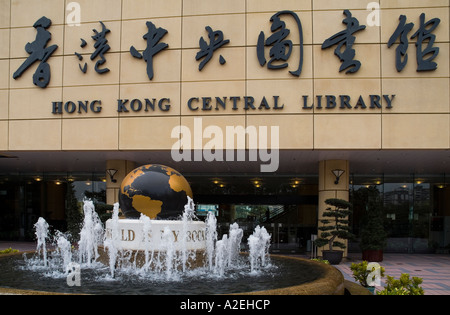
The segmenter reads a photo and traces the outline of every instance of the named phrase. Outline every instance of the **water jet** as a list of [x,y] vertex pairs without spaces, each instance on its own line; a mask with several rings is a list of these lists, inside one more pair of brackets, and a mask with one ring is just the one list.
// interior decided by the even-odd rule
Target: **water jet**
[[[280,294],[344,294],[343,275],[333,267],[304,259],[269,255],[271,236],[264,227],[258,226],[247,240],[248,253],[242,255],[243,231],[236,223],[230,225],[229,232],[218,239],[216,217],[211,211],[204,222],[196,219],[190,186],[185,184],[181,175],[172,169],[161,166],[144,166],[135,170],[122,184],[121,190],[125,203],[115,204],[112,216],[103,227],[91,200],[84,200],[84,218],[77,249],[70,245],[69,236],[57,231],[54,236],[49,234],[47,222],[41,217],[35,225],[37,241],[36,253],[26,255],[0,258],[0,292],[12,288],[20,290],[45,291],[64,293],[111,294],[204,294]],[[74,265],[78,267],[79,286],[68,280]],[[173,192],[179,193],[174,198],[185,198],[184,205],[169,199]],[[149,181],[158,186],[159,204],[153,190],[149,189]],[[119,208],[130,214],[126,219],[119,218]],[[177,209],[163,207],[166,200],[171,201],[172,207],[177,204]],[[47,252],[47,243],[52,241],[55,249]],[[141,213],[138,218],[135,212]]]

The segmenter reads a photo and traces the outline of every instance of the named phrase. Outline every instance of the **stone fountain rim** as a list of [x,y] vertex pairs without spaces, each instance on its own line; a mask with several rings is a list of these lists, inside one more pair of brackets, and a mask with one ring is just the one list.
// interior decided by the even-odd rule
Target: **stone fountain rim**
[[309,259],[299,257],[283,255],[272,254],[269,256],[285,259],[297,260],[320,267],[325,272],[317,280],[303,284],[281,288],[268,290],[250,292],[238,293],[244,295],[344,295],[345,289],[344,278],[341,272],[336,268],[327,264]]
[[[276,289],[248,292],[237,293],[233,295],[343,295],[345,290],[344,278],[341,272],[336,268],[321,262],[299,257],[274,254],[269,256],[284,259],[288,259],[301,261],[309,264],[313,264],[324,270],[324,273],[316,280],[308,283]],[[75,294],[56,292],[44,291],[26,290],[0,287],[0,295],[84,295],[79,293]],[[35,253],[35,251],[25,251],[23,252],[4,254],[0,255],[0,260],[7,257],[23,255],[24,254]]]

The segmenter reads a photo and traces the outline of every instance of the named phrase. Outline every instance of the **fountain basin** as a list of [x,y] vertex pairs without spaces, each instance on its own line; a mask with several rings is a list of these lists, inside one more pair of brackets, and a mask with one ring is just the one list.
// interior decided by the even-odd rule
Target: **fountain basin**
[[320,275],[316,280],[305,283],[274,289],[242,293],[246,295],[344,295],[345,291],[344,277],[340,271],[334,267],[323,263],[302,258],[276,255],[271,255],[272,258],[279,258],[285,260],[302,261],[304,266],[313,266],[319,270],[320,270]]
[[265,272],[261,275],[250,275],[231,277],[210,277],[194,273],[185,275],[182,279],[171,281],[146,278],[141,274],[134,277],[118,275],[116,279],[108,279],[108,268],[87,270],[82,271],[81,287],[68,287],[63,273],[60,277],[42,275],[42,271],[31,271],[22,268],[24,262],[20,253],[6,257],[0,257],[0,294],[112,294],[130,294],[175,295],[179,294],[186,295],[236,294],[255,295],[344,295],[344,279],[340,271],[333,267],[322,263],[306,259],[286,256],[271,255],[271,259],[274,269]]
[[[57,231],[53,236],[48,234],[48,225],[42,217],[35,223],[37,242],[36,252],[27,256],[13,256],[0,259],[0,286],[9,289],[79,294],[111,294],[185,295],[250,294],[342,294],[344,290],[344,280],[342,274],[332,267],[321,263],[303,259],[269,255],[271,237],[264,227],[257,226],[247,241],[249,251],[247,255],[239,254],[243,232],[236,223],[230,225],[229,233],[224,235],[218,240],[216,226],[216,219],[213,213],[209,213],[205,222],[194,221],[193,204],[190,200],[180,221],[155,221],[144,215],[137,219],[119,220],[118,215],[118,204],[114,205],[113,215],[104,229],[95,211],[92,201],[85,201],[84,209],[85,215],[77,249],[72,248],[64,233]],[[53,239],[55,251],[47,251],[46,242]]]

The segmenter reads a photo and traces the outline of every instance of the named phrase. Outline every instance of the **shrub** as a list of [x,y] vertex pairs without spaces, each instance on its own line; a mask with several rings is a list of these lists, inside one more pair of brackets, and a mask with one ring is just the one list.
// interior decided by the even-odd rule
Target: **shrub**
[[387,276],[387,279],[385,289],[376,293],[379,295],[424,295],[424,291],[422,287],[418,286],[423,283],[423,279],[418,277],[414,277],[413,276],[411,280],[409,274],[403,273],[398,280],[391,276]]
[[[352,263],[350,269],[352,270],[354,279],[359,282],[362,286],[367,287],[369,286],[368,281],[367,283],[368,278],[371,273],[374,273],[372,279],[370,280],[375,281],[376,273],[373,272],[377,271],[375,266],[369,269],[368,266],[369,265],[367,261],[363,261],[363,262],[356,264],[357,263]],[[380,277],[384,277],[384,273],[385,271],[384,267],[380,266],[379,269],[379,275]]]
[[10,247],[10,248],[3,250],[0,251],[0,254],[6,254],[15,253],[19,252],[19,250],[13,249]]
[[330,264],[328,260],[324,260],[319,258],[314,258],[316,259],[310,259],[313,261],[321,262],[325,264],[329,264],[328,265]]

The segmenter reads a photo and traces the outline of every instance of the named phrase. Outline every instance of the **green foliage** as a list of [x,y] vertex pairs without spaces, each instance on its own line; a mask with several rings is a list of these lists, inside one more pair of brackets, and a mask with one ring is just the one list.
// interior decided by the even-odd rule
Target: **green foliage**
[[[74,183],[70,182],[67,186],[66,201],[66,209],[65,209],[67,225],[67,230],[71,237],[71,242],[76,242],[79,240],[79,236],[84,218],[83,206],[83,202],[79,201],[78,200],[75,195],[75,188]],[[98,200],[102,200],[106,198],[106,194],[104,190],[98,192],[91,192],[85,191],[85,196],[90,199],[94,200],[96,211],[98,213],[99,217],[103,224],[112,216],[111,210],[113,209],[113,205],[107,205],[101,202],[98,202]]]
[[96,204],[95,205],[95,209],[98,214],[100,219],[103,224],[105,224],[108,219],[111,219],[112,215],[113,206],[111,205],[104,204],[100,203]]
[[81,204],[79,204],[77,199],[75,195],[75,190],[74,183],[69,182],[67,186],[66,199],[66,207],[65,211],[67,224],[67,229],[69,233],[72,237],[74,241],[78,241],[78,236],[80,231],[83,218],[82,208]]
[[19,252],[19,250],[13,249],[10,247],[10,248],[3,250],[0,251],[0,254],[6,254],[15,253]]
[[321,259],[319,258],[315,258],[317,259],[312,259],[310,260],[315,261],[323,263],[328,265],[330,264],[328,260]]
[[387,279],[385,289],[376,293],[379,295],[424,295],[424,289],[419,285],[423,283],[423,279],[418,277],[414,277],[413,276],[411,280],[409,274],[403,273],[398,280],[391,276],[387,276]]
[[372,187],[367,189],[367,195],[366,208],[364,212],[363,221],[361,224],[361,230],[360,237],[361,235],[360,247],[362,251],[367,250],[381,250],[385,248],[386,242],[387,234],[384,227],[384,221],[382,201],[379,191],[376,188]]
[[[352,263],[350,269],[352,270],[354,279],[359,282],[362,286],[367,287],[368,287],[367,279],[368,279],[369,274],[374,272],[376,271],[376,267],[372,267],[369,271],[368,267],[368,263],[367,261],[363,261],[363,262],[356,264],[357,263]],[[384,267],[380,266],[379,272],[379,276],[384,277],[385,270]],[[372,281],[374,281],[376,275],[374,274],[373,278],[372,276]]]
[[328,199],[324,202],[329,206],[322,215],[325,218],[320,220],[320,222],[325,225],[317,228],[322,232],[319,238],[314,242],[318,247],[322,247],[328,244],[330,250],[333,250],[333,246],[339,247],[344,249],[346,247],[344,243],[335,240],[336,238],[345,239],[350,239],[354,237],[350,230],[348,223],[349,222],[346,218],[352,213],[351,208],[352,204],[347,201],[339,199]]

